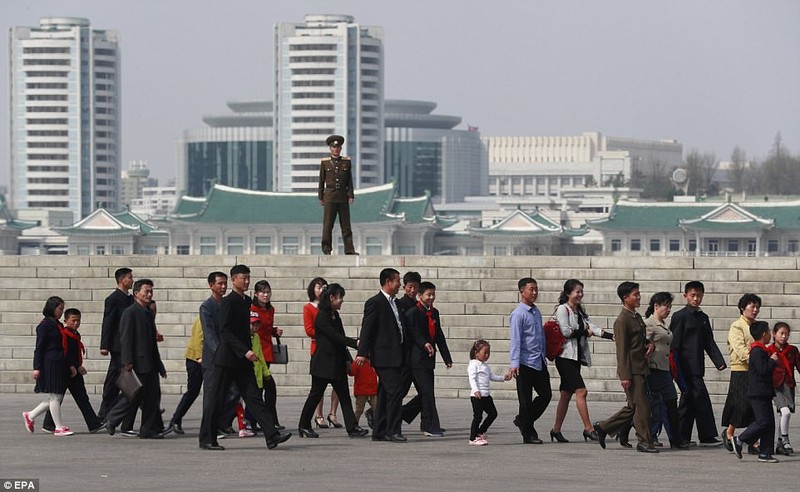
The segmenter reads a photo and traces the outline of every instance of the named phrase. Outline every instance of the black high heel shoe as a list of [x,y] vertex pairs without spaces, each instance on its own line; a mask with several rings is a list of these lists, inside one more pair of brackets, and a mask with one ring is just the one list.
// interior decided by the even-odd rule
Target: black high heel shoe
[[328,424],[326,423],[324,418],[321,416],[317,416],[315,417],[314,418],[315,424],[317,428],[322,428],[326,429],[329,428]]
[[341,428],[344,426],[336,420],[336,416],[333,414],[328,414],[327,419],[329,426],[331,426],[335,428]]
[[314,431],[313,429],[308,428],[304,428],[300,427],[302,428],[298,428],[298,431],[299,437],[304,438],[318,438],[319,434]]
[[569,442],[563,435],[559,430],[559,432],[555,432],[555,431],[551,429],[550,431],[550,435],[551,441],[552,442],[556,441],[560,443],[569,443]]
[[589,431],[584,430],[583,433],[583,437],[585,441],[585,442],[592,441],[598,441],[599,439],[597,432],[595,430]]

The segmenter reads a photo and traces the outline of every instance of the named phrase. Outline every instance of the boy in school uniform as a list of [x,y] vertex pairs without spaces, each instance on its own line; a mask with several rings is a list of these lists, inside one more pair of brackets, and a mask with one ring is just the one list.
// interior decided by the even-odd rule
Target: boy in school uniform
[[770,352],[766,345],[771,339],[769,323],[762,321],[755,321],[750,326],[750,333],[755,341],[751,345],[748,370],[748,397],[755,419],[741,435],[733,437],[732,442],[735,455],[741,460],[743,443],[753,444],[760,440],[760,453],[758,457],[758,462],[775,463],[779,461],[773,457],[775,426],[775,422],[772,407],[772,400],[774,396],[772,373],[777,364],[778,354]]
[[673,354],[686,385],[680,388],[681,394],[678,407],[680,440],[690,442],[693,428],[696,420],[700,446],[713,447],[722,445],[722,441],[717,438],[718,434],[710,398],[704,380],[705,366],[703,352],[707,353],[718,370],[723,371],[727,366],[721,352],[714,339],[713,332],[709,318],[700,308],[704,295],[704,285],[698,281],[691,281],[685,284],[684,295],[687,303],[685,307],[673,314],[670,325],[670,330],[673,334],[670,350]]
[[416,306],[419,287],[422,281],[421,276],[418,272],[410,271],[403,276],[403,286],[404,294],[401,298],[396,300],[396,304],[400,312],[403,313]]

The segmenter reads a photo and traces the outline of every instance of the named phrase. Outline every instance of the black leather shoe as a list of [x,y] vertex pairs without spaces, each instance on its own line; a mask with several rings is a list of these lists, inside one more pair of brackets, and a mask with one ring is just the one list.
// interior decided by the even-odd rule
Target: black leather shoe
[[373,435],[372,437],[372,441],[387,441],[388,439],[384,436],[379,436]]
[[106,423],[106,429],[107,433],[111,436],[115,435],[116,431],[116,426],[110,423]]
[[269,450],[276,448],[280,444],[288,440],[292,435],[291,433],[279,431],[271,437],[267,442],[267,446]]
[[569,442],[563,435],[559,430],[559,432],[555,432],[555,431],[551,429],[550,433],[550,437],[551,441],[552,442],[556,441],[560,443],[569,443]]
[[527,437],[523,437],[523,443],[526,444],[543,444],[542,440],[535,436],[529,436]]
[[169,426],[165,428],[160,432],[156,435],[161,436],[158,438],[162,438],[170,434],[174,431],[174,427],[173,425],[169,425]]
[[594,431],[597,435],[597,439],[602,449],[606,449],[606,442],[607,432],[600,427],[599,423],[594,423],[593,426]]
[[319,434],[312,429],[308,428],[304,428],[300,427],[299,429],[298,427],[298,434],[300,438],[318,438]]
[[583,433],[583,437],[585,441],[585,442],[592,441],[597,441],[598,439],[598,435],[596,431],[595,430],[589,431],[584,430]]
[[175,423],[171,425],[171,426],[174,432],[179,435],[183,435],[186,433],[185,432],[182,427],[182,423]]
[[[278,424],[275,425],[276,430],[277,430],[281,431],[286,429],[286,427],[282,425]],[[255,429],[252,430],[255,432],[257,432],[257,430]],[[259,429],[260,431],[260,428]]]
[[139,439],[164,439],[164,435],[161,433],[158,433],[147,436],[139,435]]
[[401,434],[394,434],[386,437],[386,440],[393,442],[406,442],[407,438]]
[[670,444],[670,448],[673,449],[689,449],[690,447],[689,443],[685,441],[671,441]]
[[354,438],[358,438],[366,436],[369,432],[368,430],[364,429],[359,426],[355,426],[352,430],[348,431],[348,433],[349,437]]
[[226,449],[222,446],[216,443],[211,443],[207,444],[202,444],[200,445],[200,449],[204,450],[219,451],[225,450]]
[[659,453],[659,450],[653,446],[648,446],[644,444],[640,443],[638,444],[637,444],[636,448],[638,452],[649,453]]
[[374,424],[374,413],[371,407],[364,412],[367,421],[368,427],[372,429]]

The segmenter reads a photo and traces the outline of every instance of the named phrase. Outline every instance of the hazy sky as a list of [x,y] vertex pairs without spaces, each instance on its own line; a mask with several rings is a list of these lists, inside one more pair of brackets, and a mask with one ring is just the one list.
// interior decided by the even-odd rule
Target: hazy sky
[[[273,27],[278,22],[302,22],[304,14],[351,14],[360,24],[384,27],[386,98],[433,100],[438,103],[437,113],[463,116],[462,128],[478,126],[483,135],[573,135],[596,130],[608,135],[648,139],[675,138],[688,149],[712,151],[725,161],[737,144],[750,156],[765,157],[778,130],[792,153],[800,153],[800,1],[685,0],[521,1],[409,0],[398,2],[371,0],[308,1],[246,0],[1,0],[0,17],[6,29],[16,25],[35,26],[43,16],[89,17],[93,28],[118,30],[121,35],[122,65],[122,157],[124,170],[130,160],[145,159],[163,183],[174,176],[175,146],[184,129],[202,127],[202,115],[226,113],[228,100],[272,99],[274,54]],[[0,78],[0,182],[8,183],[8,75]],[[0,54],[0,66],[8,70],[8,38]]]

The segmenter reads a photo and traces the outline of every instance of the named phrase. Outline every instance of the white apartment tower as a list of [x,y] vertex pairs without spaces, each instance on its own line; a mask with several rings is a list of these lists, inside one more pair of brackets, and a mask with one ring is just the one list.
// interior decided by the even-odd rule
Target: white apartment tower
[[100,207],[116,211],[119,207],[120,155],[120,62],[119,37],[116,31],[92,30],[88,19],[65,17],[41,18],[39,27],[14,27],[10,29],[10,134],[11,206],[17,210],[32,208],[70,210],[77,221]]
[[274,190],[286,192],[297,191],[308,192],[317,190],[320,159],[330,154],[324,140],[330,133],[345,136],[343,154],[352,157],[354,165],[354,184],[356,188],[384,184],[384,141],[383,108],[384,93],[383,32],[380,27],[368,27],[357,24],[351,15],[306,15],[303,23],[279,23],[275,28],[274,161]]

